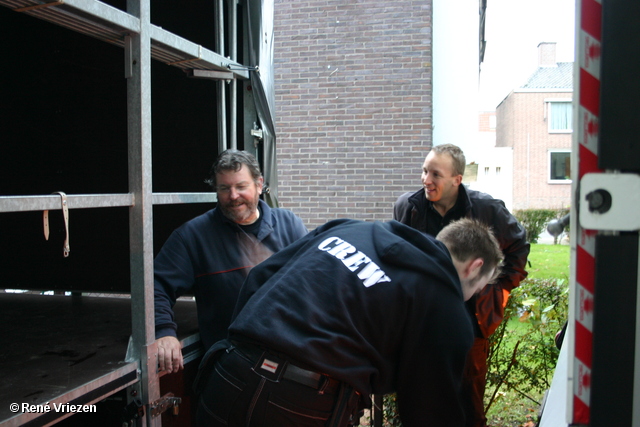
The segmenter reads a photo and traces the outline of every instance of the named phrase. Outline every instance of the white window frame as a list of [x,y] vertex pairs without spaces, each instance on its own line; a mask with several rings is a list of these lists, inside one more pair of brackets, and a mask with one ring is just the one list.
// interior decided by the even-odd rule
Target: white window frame
[[561,134],[572,133],[573,119],[573,110],[571,112],[571,117],[568,123],[569,129],[552,129],[552,104],[557,103],[566,103],[570,104],[570,108],[573,109],[572,98],[549,98],[545,100],[545,119],[547,120],[548,130],[549,133],[559,133]]
[[497,118],[495,114],[493,114],[489,116],[489,129],[493,131],[495,131],[497,127]]
[[569,179],[551,179],[552,157],[553,154],[564,153],[571,153],[571,149],[566,148],[564,149],[548,149],[547,174],[547,180],[549,184],[571,184],[573,180]]

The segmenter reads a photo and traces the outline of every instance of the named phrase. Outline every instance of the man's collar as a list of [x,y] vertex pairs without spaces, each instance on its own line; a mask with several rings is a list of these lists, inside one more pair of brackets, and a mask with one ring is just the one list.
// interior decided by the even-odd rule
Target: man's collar
[[[465,184],[460,184],[456,201],[454,205],[447,213],[455,211],[459,209],[466,210],[471,204],[467,190]],[[417,208],[423,206],[436,212],[437,212],[433,202],[429,201],[424,193],[424,188],[411,195],[410,198]]]

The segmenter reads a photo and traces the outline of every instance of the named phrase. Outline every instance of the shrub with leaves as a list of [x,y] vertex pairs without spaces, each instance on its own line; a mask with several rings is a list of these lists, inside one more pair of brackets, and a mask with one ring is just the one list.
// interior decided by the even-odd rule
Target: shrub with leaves
[[[402,427],[402,423],[398,412],[397,399],[397,393],[391,393],[393,394],[384,395],[382,401],[381,427]],[[360,427],[376,425],[380,425],[379,423],[375,423],[372,417],[372,412],[373,412],[375,416],[375,411],[370,411],[366,411],[365,416],[360,419]],[[375,405],[376,405],[376,402],[371,402]]]
[[513,392],[538,406],[540,402],[535,398],[549,388],[559,353],[554,340],[556,334],[562,327],[568,317],[568,283],[564,280],[526,279],[512,292],[505,310],[505,319],[490,339],[485,412],[489,413],[495,402],[507,391]]
[[515,210],[513,214],[525,229],[527,234],[527,240],[531,243],[537,243],[539,237],[546,228],[547,224],[553,219],[558,219],[568,213],[568,209],[526,209],[524,210]]
[[394,392],[394,394],[386,395],[383,398],[383,427],[401,427],[402,425],[399,415],[397,407],[397,396]]

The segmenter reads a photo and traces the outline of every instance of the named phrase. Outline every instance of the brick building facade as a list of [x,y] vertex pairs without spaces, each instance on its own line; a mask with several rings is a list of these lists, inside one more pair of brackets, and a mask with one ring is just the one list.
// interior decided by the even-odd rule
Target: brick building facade
[[555,63],[555,43],[541,43],[539,47],[539,67],[524,85],[510,93],[496,109],[497,120],[496,147],[510,147],[513,152],[513,209],[554,209],[569,208],[571,199],[570,158],[572,135],[572,105],[573,63],[563,62]]
[[295,2],[275,0],[274,36],[276,97],[276,118],[279,195],[280,205],[298,214],[310,229],[336,218],[351,218],[365,220],[387,220],[392,218],[393,203],[402,192],[419,189],[422,162],[431,146],[432,124],[432,0],[394,2],[374,0],[357,1],[315,0]]

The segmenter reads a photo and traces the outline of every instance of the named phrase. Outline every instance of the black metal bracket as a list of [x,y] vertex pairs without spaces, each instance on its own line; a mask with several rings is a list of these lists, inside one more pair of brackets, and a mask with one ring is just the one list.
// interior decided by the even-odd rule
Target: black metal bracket
[[139,398],[134,398],[123,410],[123,414],[122,418],[123,422],[123,426],[126,422],[126,425],[133,424],[133,421],[143,418],[145,413],[144,406],[142,402]]

